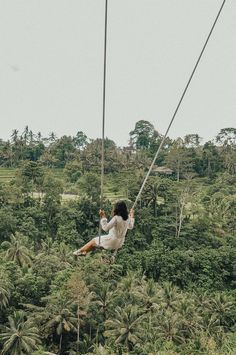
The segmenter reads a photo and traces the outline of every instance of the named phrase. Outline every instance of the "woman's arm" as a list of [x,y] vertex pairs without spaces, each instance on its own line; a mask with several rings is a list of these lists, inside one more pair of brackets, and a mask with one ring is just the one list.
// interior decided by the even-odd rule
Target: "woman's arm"
[[128,229],[133,229],[135,220],[134,217],[134,210],[132,209],[131,208],[128,222]]
[[131,229],[129,230],[133,229],[135,220],[133,217],[129,217],[128,224],[128,229]]
[[111,222],[107,222],[107,218],[105,217],[102,218],[100,222],[103,230],[106,232],[110,230],[116,223],[116,216],[115,216],[109,221]]

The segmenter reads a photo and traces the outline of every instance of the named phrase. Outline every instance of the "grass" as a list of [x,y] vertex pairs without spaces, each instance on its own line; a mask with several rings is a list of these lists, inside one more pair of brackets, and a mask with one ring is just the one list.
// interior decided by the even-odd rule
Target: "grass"
[[59,179],[64,181],[65,179],[65,175],[63,169],[64,168],[50,168],[49,170],[55,178]]
[[0,167],[0,182],[8,182],[14,178],[15,177],[16,169],[12,168],[4,168]]
[[127,198],[125,191],[122,189],[117,189],[117,187],[111,179],[107,178],[105,181],[104,192],[104,196],[109,200],[112,202],[114,202],[118,200],[122,200]]
[[[110,179],[106,179],[106,183],[104,189],[104,196],[112,202],[122,199],[126,199],[126,194],[124,190],[120,188],[118,192],[116,186],[116,184]],[[18,170],[14,168],[10,168],[0,167],[0,183],[9,182],[13,179],[14,179],[17,171]],[[50,171],[54,177],[63,181],[65,181],[65,176],[63,170],[64,169],[56,168],[51,168]],[[65,199],[70,199],[74,196],[77,197],[77,196],[72,194],[68,194],[68,198],[66,196]],[[64,195],[67,196],[67,194]]]
[[[14,178],[16,174],[17,170],[16,168],[6,168],[0,167],[0,182],[8,182]],[[54,177],[58,178],[56,179],[64,180],[65,178],[64,174],[63,169],[55,168],[51,169],[50,170]]]

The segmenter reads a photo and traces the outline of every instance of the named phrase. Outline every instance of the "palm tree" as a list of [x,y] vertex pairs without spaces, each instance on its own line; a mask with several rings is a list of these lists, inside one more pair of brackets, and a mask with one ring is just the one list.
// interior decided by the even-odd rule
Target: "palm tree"
[[147,311],[151,310],[152,311],[156,310],[159,306],[160,300],[160,290],[154,280],[152,279],[147,280],[143,279],[141,285],[137,286],[134,292],[141,300]]
[[42,141],[42,133],[39,131],[36,136],[38,138],[36,138],[38,143],[41,143]]
[[29,142],[32,146],[32,144],[34,141],[34,134],[32,130],[30,130],[29,133]]
[[17,233],[15,235],[11,235],[10,240],[11,241],[6,241],[2,242],[1,246],[6,249],[6,253],[5,256],[7,260],[12,261],[13,261],[21,267],[26,266],[30,266],[32,263],[30,252],[28,248],[24,245],[24,240],[23,242],[24,237],[19,233],[15,232]]
[[157,327],[157,332],[161,338],[163,338],[167,340],[168,341],[173,341],[177,343],[181,343],[185,341],[185,339],[182,324],[182,319],[179,314],[174,312],[173,310],[169,309],[170,310],[166,310],[162,317],[159,321],[159,323]]
[[81,270],[76,270],[71,276],[66,286],[67,290],[68,298],[68,300],[71,305],[75,305],[77,309],[77,331],[77,342],[76,346],[77,348],[77,352],[75,353],[79,354],[80,332],[80,326],[82,322],[81,317],[81,316],[85,316],[87,314],[87,310],[91,300],[92,294],[87,287],[84,281],[83,276],[80,271]]
[[177,307],[177,311],[181,318],[182,318],[181,327],[182,327],[182,331],[185,335],[190,337],[194,333],[199,333],[202,329],[202,318],[197,308],[193,298],[187,295],[183,296],[178,303]]
[[114,354],[114,350],[112,347],[104,346],[100,345],[102,344],[95,344],[92,349],[93,352],[90,352],[86,354],[89,355],[112,355]]
[[27,355],[32,353],[37,348],[40,343],[40,337],[38,333],[38,329],[29,321],[25,320],[25,316],[24,312],[20,311],[19,312],[15,312],[13,316],[8,318],[9,322],[9,326],[5,327],[5,331],[0,335],[0,339],[3,341],[3,346],[2,355],[6,354],[11,355]]
[[16,144],[16,143],[18,139],[18,134],[20,132],[16,129],[15,128],[12,132],[11,137],[13,143]]
[[159,192],[160,191],[161,179],[151,177],[151,178],[148,183],[147,183],[144,191],[144,195],[143,200],[148,206],[152,205],[154,217],[158,216],[157,215],[157,207]]
[[215,315],[219,322],[220,326],[222,326],[228,330],[229,330],[230,326],[234,324],[234,315],[233,317],[235,306],[235,301],[232,296],[221,293],[216,293],[214,297],[214,298],[211,299],[210,306],[209,308],[210,314],[215,314]]
[[137,286],[141,284],[140,278],[142,281],[142,276],[141,276],[137,273],[130,271],[128,271],[127,274],[121,281],[118,285],[117,288],[117,296],[120,296],[122,302],[129,302],[131,303],[137,296],[136,290]]
[[142,314],[138,308],[131,305],[129,305],[124,308],[117,307],[115,311],[116,317],[110,319],[105,322],[105,325],[107,329],[104,333],[105,337],[110,337],[115,340],[115,344],[119,345],[120,344],[126,346],[129,352],[137,343],[141,341],[142,337],[142,333],[141,324],[146,315]]
[[36,256],[40,257],[38,256],[48,255],[46,256],[53,254],[54,250],[54,246],[52,238],[48,237],[44,240],[42,240],[41,245],[41,252]]
[[24,142],[25,142],[25,145],[28,141],[29,135],[29,129],[28,125],[26,126],[25,127],[25,128],[22,134]]
[[71,255],[71,250],[68,245],[67,245],[63,242],[61,242],[56,249],[57,249],[57,254],[62,263],[66,266],[64,267],[70,267],[71,265],[70,261],[71,262],[73,261],[73,257]]
[[1,282],[0,287],[0,309],[2,308],[6,308],[9,302],[10,295],[10,291],[8,286],[5,284]]
[[102,284],[100,289],[99,287],[94,296],[95,299],[93,303],[95,303],[100,308],[105,320],[107,317],[107,312],[108,308],[111,303],[113,299],[113,294],[115,294],[111,291],[110,290],[110,285],[108,284],[103,285]]
[[49,135],[49,139],[48,137],[49,141],[50,143],[51,141],[51,143],[56,141],[57,138],[55,133],[53,132],[52,131]]
[[169,282],[165,282],[164,284],[163,282],[162,288],[160,292],[160,303],[162,308],[168,310],[168,309],[172,309],[174,310],[177,308],[180,297],[180,295],[177,291],[178,289]]
[[14,154],[12,150],[12,146],[9,140],[6,143],[5,141],[1,149],[1,154],[4,161],[4,165],[12,167],[13,163]]
[[77,329],[76,325],[77,323],[77,319],[71,311],[67,308],[63,308],[58,310],[55,309],[55,313],[51,315],[52,319],[50,319],[46,325],[47,328],[51,329],[56,331],[56,333],[59,337],[59,347],[58,354],[61,354],[62,348],[62,344],[63,336],[65,333],[74,332],[76,333]]

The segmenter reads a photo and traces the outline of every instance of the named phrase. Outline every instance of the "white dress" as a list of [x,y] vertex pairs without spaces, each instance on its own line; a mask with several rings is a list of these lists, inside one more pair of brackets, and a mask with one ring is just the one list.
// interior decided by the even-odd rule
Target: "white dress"
[[[122,220],[124,219],[120,216],[115,215],[110,221],[108,224],[107,219],[108,218],[102,218],[100,223],[101,223],[102,228],[105,232],[109,231],[108,235],[102,235],[100,238],[100,246],[106,249],[112,250],[116,250],[122,247],[124,243],[126,234],[128,229],[133,229],[134,223],[134,218],[129,217],[127,220]],[[97,245],[99,245],[99,237],[94,238],[94,239]]]

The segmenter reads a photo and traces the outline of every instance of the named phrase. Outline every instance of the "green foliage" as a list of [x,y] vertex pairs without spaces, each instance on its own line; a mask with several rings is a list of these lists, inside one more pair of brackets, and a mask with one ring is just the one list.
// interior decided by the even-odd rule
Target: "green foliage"
[[25,316],[23,312],[19,311],[20,312],[15,312],[13,316],[8,318],[9,326],[6,326],[3,332],[0,337],[3,343],[3,347],[2,354],[9,354],[13,355],[24,354],[28,354],[35,350],[40,342],[40,338],[38,330],[29,320],[25,320]]
[[76,161],[72,161],[67,163],[64,170],[67,177],[70,182],[73,183],[77,182],[80,177],[81,177],[82,173],[82,164],[80,162]]
[[[173,169],[173,175],[163,175],[157,168],[149,178],[135,212],[135,229],[128,232],[125,243],[114,260],[112,252],[98,250],[84,258],[75,259],[72,252],[98,234],[100,198],[101,139],[90,140],[80,131],[73,137],[57,138],[53,132],[47,137],[42,137],[40,132],[36,136],[27,126],[21,134],[15,129],[9,142],[0,141],[1,185],[0,190],[0,353],[5,354],[108,354],[211,355],[235,354],[236,297],[236,219],[235,130],[231,128],[222,129],[215,140],[202,145],[200,137],[196,133],[174,140],[168,139],[156,164]],[[160,143],[161,136],[148,121],[139,121],[130,135],[130,146],[120,149],[109,139],[105,139],[105,194],[104,209],[109,217],[114,201],[121,198],[131,207],[141,185],[154,153]],[[67,201],[63,198],[64,191],[75,191],[76,196]]]
[[27,238],[17,232],[16,231],[16,235],[11,235],[10,240],[11,241],[6,241],[2,242],[1,247],[6,251],[4,257],[5,255],[6,260],[10,261],[14,261],[15,263],[21,267],[27,266],[31,266],[32,264],[31,253],[29,249],[27,247],[27,242],[28,242]]
[[88,172],[89,173],[86,173],[80,178],[79,183],[79,187],[80,191],[93,199],[94,201],[99,200],[100,192],[100,178],[97,174]]
[[137,150],[140,149],[146,149],[151,148],[151,147],[160,136],[157,131],[155,131],[154,127],[150,122],[143,120],[141,120],[136,123],[135,128],[134,130],[130,132],[130,142],[131,146],[136,148]]

